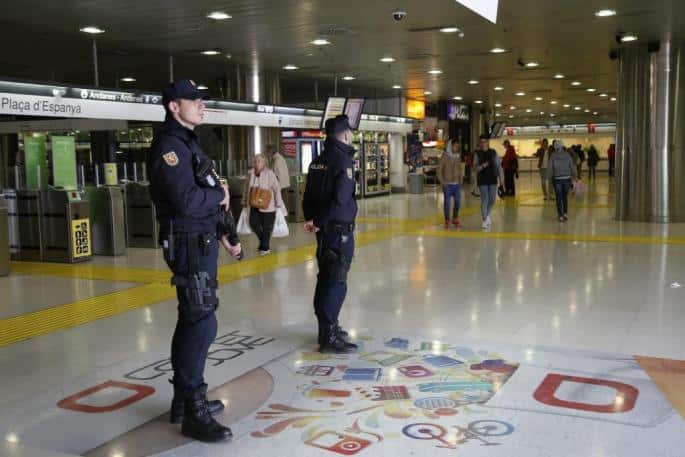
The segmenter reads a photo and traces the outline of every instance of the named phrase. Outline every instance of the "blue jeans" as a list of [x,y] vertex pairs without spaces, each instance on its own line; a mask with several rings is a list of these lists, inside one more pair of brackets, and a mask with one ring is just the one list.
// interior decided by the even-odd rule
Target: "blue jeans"
[[558,214],[559,217],[566,216],[568,212],[568,193],[572,187],[572,183],[571,179],[554,179],[553,181],[556,197],[556,202]]
[[488,217],[495,203],[497,196],[497,185],[479,185],[481,200],[481,210],[482,218],[485,219]]
[[444,200],[444,214],[445,220],[449,220],[450,218],[451,200],[454,199],[453,219],[458,219],[461,201],[461,189],[459,184],[450,184],[443,186]]

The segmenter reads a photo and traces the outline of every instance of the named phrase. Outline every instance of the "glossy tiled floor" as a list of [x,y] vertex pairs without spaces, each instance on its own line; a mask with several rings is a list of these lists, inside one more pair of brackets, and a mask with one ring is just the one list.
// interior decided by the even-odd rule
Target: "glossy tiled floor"
[[[348,360],[315,360],[311,299],[316,270],[311,258],[311,238],[292,225],[290,238],[274,241],[275,255],[238,264],[222,256],[219,320],[224,336],[240,330],[243,339],[234,336],[217,342],[217,354],[240,350],[239,359],[217,358],[208,369],[209,386],[230,403],[223,421],[234,424],[238,439],[232,444],[205,446],[183,440],[176,429],[154,418],[164,413],[170,396],[163,363],[175,320],[175,305],[165,283],[167,275],[159,250],[131,249],[125,258],[95,258],[89,265],[45,267],[14,263],[14,275],[1,279],[0,327],[14,334],[0,349],[0,433],[6,436],[0,454],[39,456],[38,448],[57,452],[125,457],[161,453],[165,455],[267,455],[270,448],[287,446],[296,455],[406,455],[459,450],[463,455],[681,456],[685,424],[672,408],[680,400],[663,386],[682,381],[682,364],[667,362],[664,369],[645,372],[632,355],[685,360],[685,288],[671,288],[673,282],[685,282],[685,224],[660,225],[614,222],[610,182],[601,179],[582,199],[574,200],[568,224],[558,224],[552,202],[543,202],[535,178],[522,174],[517,200],[497,203],[491,231],[481,232],[476,199],[465,197],[461,231],[441,229],[441,197],[429,191],[423,195],[395,195],[361,202],[359,243],[342,320],[365,345],[363,353]],[[608,414],[549,410],[554,406],[532,401],[532,394],[551,373],[634,385],[641,392],[630,412]],[[109,380],[151,386],[155,394],[117,412],[84,414],[56,406],[60,400]],[[416,365],[431,370],[430,355],[454,359],[456,366],[433,366],[431,383],[486,382],[471,396],[471,383],[434,395],[444,411],[427,408],[427,382],[401,378],[402,367]],[[579,403],[603,404],[615,394],[607,385],[586,390],[560,385],[556,396]],[[347,414],[376,404],[366,394],[379,386],[407,387],[376,416]],[[297,373],[312,365],[331,366],[330,378],[316,389],[347,391],[349,397],[313,399],[305,394],[315,388],[312,369]],[[381,368],[384,372],[375,383],[344,380],[346,368]],[[126,397],[119,384],[107,386],[87,401],[103,406]],[[272,406],[316,410],[326,418],[307,422],[300,413]],[[381,351],[396,353],[403,361],[380,362],[368,354]],[[146,366],[161,376],[143,382],[133,373]],[[274,434],[277,417],[303,420]],[[255,240],[246,239],[245,246],[252,255]],[[669,381],[650,382],[657,372]],[[408,343],[388,347],[393,337]],[[582,433],[584,440],[568,439]],[[84,309],[93,315],[78,316]]]

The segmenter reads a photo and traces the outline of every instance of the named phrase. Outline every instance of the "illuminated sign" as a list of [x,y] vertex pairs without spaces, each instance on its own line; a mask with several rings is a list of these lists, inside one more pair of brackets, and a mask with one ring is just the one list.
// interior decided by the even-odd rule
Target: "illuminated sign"
[[406,107],[406,112],[408,117],[416,119],[425,119],[425,102],[417,100],[407,100]]

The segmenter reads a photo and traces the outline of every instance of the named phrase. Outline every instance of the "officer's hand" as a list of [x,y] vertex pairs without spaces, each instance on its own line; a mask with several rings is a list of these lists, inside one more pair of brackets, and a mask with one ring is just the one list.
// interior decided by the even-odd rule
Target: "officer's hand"
[[228,211],[230,208],[230,195],[228,187],[229,186],[223,185],[221,186],[224,192],[224,199],[220,202],[220,206],[225,210],[223,211]]
[[222,236],[221,241],[221,243],[225,249],[232,257],[237,258],[239,257],[242,251],[242,248],[240,243],[239,243],[234,246],[229,243],[227,236]]
[[304,223],[304,231],[307,233],[317,233],[320,229],[314,225],[313,219]]

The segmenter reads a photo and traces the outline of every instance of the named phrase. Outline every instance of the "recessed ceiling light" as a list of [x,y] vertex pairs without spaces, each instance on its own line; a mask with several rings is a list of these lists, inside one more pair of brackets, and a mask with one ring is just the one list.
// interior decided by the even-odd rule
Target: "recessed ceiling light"
[[508,117],[511,119],[515,118],[514,117],[514,115],[509,115]]
[[564,104],[563,106],[566,108],[570,108],[571,105],[569,104]]
[[437,75],[442,74],[442,70],[437,69],[433,69],[428,71],[428,73],[432,75]]
[[555,105],[558,103],[556,100],[552,100],[551,102],[550,100],[550,104]]
[[525,92],[518,92],[514,95],[519,96],[525,96]]
[[630,42],[638,40],[638,36],[634,34],[626,34],[621,37],[621,41],[624,42]]
[[478,104],[482,104],[484,102],[481,100],[475,100],[474,103]]
[[206,51],[202,51],[201,54],[209,56],[212,56],[220,54],[220,52],[216,50],[204,50]]
[[311,44],[318,46],[323,46],[332,44],[331,43],[331,42],[325,39],[316,39],[312,41]]
[[134,82],[137,80],[133,77],[124,77],[120,79],[122,80],[120,81],[125,82]]
[[580,86],[582,83],[578,81],[574,81],[570,84],[573,86]]
[[536,99],[534,100],[538,101],[542,101],[543,99],[544,98],[539,96],[534,98]]
[[610,101],[611,100],[613,102],[617,101],[617,98],[615,97],[611,97]]
[[565,75],[560,73],[556,74],[554,76],[555,79],[564,79],[565,77]]
[[493,88],[495,89],[493,90],[498,91],[502,91],[505,89],[501,86],[497,86]]
[[532,61],[525,64],[525,66],[529,68],[534,68],[539,66],[539,63],[534,61]]
[[579,111],[583,109],[579,106],[575,106],[577,107],[574,107],[574,110]]
[[428,95],[426,96],[432,95],[432,92],[430,91],[424,91],[424,95]]
[[608,9],[604,9],[597,11],[594,16],[601,17],[609,17],[614,16],[618,13],[614,10]]
[[395,59],[392,57],[391,57],[387,56],[389,57],[384,57],[380,59],[381,62],[386,63],[390,63],[395,62]]
[[453,96],[453,99],[459,101],[463,100],[463,97],[459,96],[455,96],[454,98]]
[[501,113],[496,113],[495,116],[497,117],[501,117]]
[[500,103],[495,103],[495,105],[493,106],[500,108],[498,107],[502,107],[502,104]]
[[516,110],[516,106],[513,106],[513,105],[508,108],[511,110]]
[[502,48],[496,47],[492,49],[491,48],[490,53],[497,54],[505,53],[506,51],[507,50]]
[[393,85],[392,88],[396,90],[398,90],[402,89],[402,86],[400,85]]
[[596,89],[594,88],[589,88],[585,90],[588,91],[586,92],[592,93],[596,92]]
[[342,79],[346,81],[350,81],[355,80],[355,77],[350,75],[346,75],[348,76],[343,76],[343,78]]
[[219,11],[215,11],[208,14],[207,13],[207,18],[215,20],[221,20],[232,19],[232,16],[224,12]]
[[460,31],[459,27],[451,26],[449,27],[444,27],[440,29],[440,32],[445,33],[456,33]]
[[226,53],[226,58],[228,59],[232,59],[232,54],[228,53],[227,55]]
[[590,110],[589,109],[585,109],[584,112],[586,113],[590,113]]
[[594,111],[596,112],[593,112],[593,115],[598,115],[598,112]]
[[197,88],[199,90],[207,90],[208,88],[207,86],[203,85],[198,85]]
[[544,111],[540,111],[540,115],[544,115],[546,113]]
[[534,110],[530,109],[526,109],[527,114],[528,113],[530,113]]
[[105,30],[95,26],[85,26],[87,27],[80,28],[80,31],[85,33],[92,34],[101,34],[105,32]]
[[555,117],[556,115],[557,114],[551,113],[550,112],[550,117]]
[[479,81],[474,79],[472,79],[468,81],[468,84],[474,85],[479,84]]
[[604,98],[608,97],[608,94],[604,93],[603,93],[599,95],[600,97]]
[[294,71],[299,69],[300,68],[295,65],[289,64],[283,67],[284,70],[289,71]]

